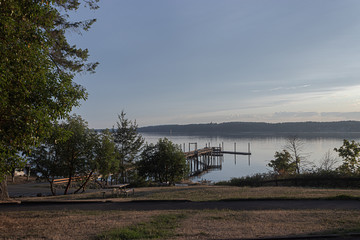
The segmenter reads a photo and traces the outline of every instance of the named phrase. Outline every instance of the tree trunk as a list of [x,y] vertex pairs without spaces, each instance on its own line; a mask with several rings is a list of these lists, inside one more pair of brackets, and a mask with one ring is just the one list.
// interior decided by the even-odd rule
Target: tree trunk
[[4,201],[9,199],[7,184],[7,176],[5,176],[3,180],[0,183],[0,200]]
[[78,193],[82,188],[84,190],[81,192],[85,192],[85,188],[87,184],[91,178],[91,177],[93,173],[93,171],[91,172],[90,173],[85,181],[74,193],[74,194]]
[[67,185],[64,192],[64,195],[67,195],[69,189],[71,184],[72,178],[71,174],[69,177],[69,179]]
[[56,189],[55,191],[53,181],[55,180],[51,180],[49,181],[50,185],[50,189],[53,196],[57,195],[56,194]]
[[11,171],[11,175],[12,183],[16,182],[15,181],[15,175],[16,169],[15,168]]
[[31,169],[28,165],[27,170],[27,181],[29,181],[30,175],[30,169]]

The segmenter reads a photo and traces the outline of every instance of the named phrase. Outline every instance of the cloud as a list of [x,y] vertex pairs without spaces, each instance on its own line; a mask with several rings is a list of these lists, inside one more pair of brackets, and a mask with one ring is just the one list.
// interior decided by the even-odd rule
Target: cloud
[[294,86],[284,87],[281,86],[269,89],[259,89],[253,90],[251,91],[255,93],[262,92],[274,92],[278,91],[282,90],[280,91],[286,90],[284,91],[291,90],[296,90],[310,87],[312,85],[306,84],[302,85]]
[[321,113],[321,116],[325,118],[337,118],[345,120],[360,120],[360,112],[325,112]]
[[277,112],[273,114],[273,118],[283,119],[284,118],[308,118],[317,117],[321,115],[317,112]]

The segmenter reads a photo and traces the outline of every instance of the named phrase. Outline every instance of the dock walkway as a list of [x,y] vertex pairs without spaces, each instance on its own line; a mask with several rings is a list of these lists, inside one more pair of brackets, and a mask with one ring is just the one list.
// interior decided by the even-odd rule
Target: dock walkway
[[190,168],[191,176],[197,176],[207,172],[208,170],[213,169],[222,169],[223,155],[226,154],[242,155],[246,155],[250,156],[252,154],[249,152],[225,151],[223,151],[221,147],[205,147],[200,149],[196,149],[192,151],[184,152],[186,158],[189,164]]

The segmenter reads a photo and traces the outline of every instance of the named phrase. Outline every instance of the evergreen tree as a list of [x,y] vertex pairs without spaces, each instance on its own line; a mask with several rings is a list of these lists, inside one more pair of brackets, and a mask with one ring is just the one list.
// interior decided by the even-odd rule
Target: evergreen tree
[[114,139],[116,145],[116,149],[117,167],[119,171],[118,178],[121,182],[126,182],[134,175],[135,171],[135,162],[141,150],[144,140],[140,134],[138,134],[137,129],[138,128],[137,123],[127,119],[124,111],[122,111],[120,115],[118,115],[117,129],[114,129],[113,127]]

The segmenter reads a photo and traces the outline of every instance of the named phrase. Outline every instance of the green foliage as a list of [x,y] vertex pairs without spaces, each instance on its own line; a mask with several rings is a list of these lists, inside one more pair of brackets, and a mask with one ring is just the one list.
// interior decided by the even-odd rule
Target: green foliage
[[297,169],[295,161],[292,161],[290,153],[286,150],[281,151],[283,152],[276,152],[274,156],[275,159],[270,161],[271,162],[267,165],[272,168],[273,168],[273,171],[277,174],[282,176],[284,175],[288,175],[296,173],[296,169]]
[[179,147],[167,139],[159,139],[156,145],[151,144],[146,146],[141,155],[141,159],[138,163],[138,167],[139,175],[151,180],[157,181],[162,183],[167,182],[171,184],[181,180],[188,176],[189,170],[186,160],[185,156]]
[[[68,177],[69,181],[64,193],[66,194],[72,178],[76,176],[82,176],[87,180],[95,173],[99,173],[106,176],[110,173],[113,164],[115,153],[114,148],[115,148],[111,133],[107,130],[99,134],[87,128],[87,123],[79,116],[75,116],[69,117],[67,121],[55,126],[52,136],[42,145],[34,149],[29,160],[35,167],[35,171],[39,173],[50,183],[51,189],[54,178],[60,176]],[[84,185],[80,187],[84,188],[87,182],[86,180]]]
[[155,217],[149,222],[142,223],[124,228],[120,229],[116,229],[100,235],[97,239],[102,240],[119,239],[117,240],[126,239],[168,239],[175,236],[174,231],[178,226],[179,222],[187,216],[183,214],[168,214],[166,215],[160,215]]
[[338,171],[332,171],[318,171],[302,173],[291,176],[284,176],[280,177],[271,173],[257,174],[251,176],[247,176],[239,178],[233,178],[229,181],[225,181],[217,183],[217,185],[246,186],[256,187],[263,186],[291,186],[316,187],[339,188],[359,188],[360,180],[359,176],[345,176]]
[[264,186],[264,181],[272,180],[274,176],[270,174],[266,173],[262,173],[264,174],[257,174],[250,176],[246,176],[238,178],[232,178],[228,181],[224,181],[218,182],[215,184],[217,185],[238,186],[241,187],[247,186],[254,187]]
[[351,142],[345,139],[343,141],[343,145],[339,148],[338,148],[333,149],[338,153],[341,158],[343,158],[343,164],[337,169],[341,172],[345,174],[360,174],[360,144],[356,142],[353,139]]
[[93,160],[95,164],[94,164],[92,170],[97,169],[98,173],[103,176],[107,176],[111,173],[113,172],[113,167],[115,163],[116,160],[115,155],[115,145],[112,133],[108,130],[106,130],[101,133],[95,135],[96,139],[96,144],[94,148],[94,153],[93,158],[88,158]]
[[[21,158],[15,158],[21,152],[27,153],[31,147],[39,143],[50,135],[53,125],[58,119],[65,118],[74,106],[78,105],[80,100],[85,100],[87,95],[83,87],[73,82],[73,78],[76,73],[84,71],[94,72],[97,63],[87,63],[88,50],[78,49],[75,45],[71,46],[67,41],[65,35],[68,30],[87,31],[95,20],[79,22],[70,22],[66,11],[77,10],[81,4],[79,0],[26,1],[10,0],[0,0],[0,100],[0,181],[15,165],[19,165]],[[96,8],[96,0],[86,0],[84,4],[92,8]],[[16,159],[9,164],[10,159]],[[0,193],[5,191],[0,189]]]
[[137,132],[138,127],[136,123],[131,121],[127,119],[124,111],[122,111],[120,115],[118,115],[117,129],[114,129],[113,127],[114,139],[116,146],[116,157],[117,161],[116,166],[118,170],[119,174],[119,179],[122,181],[131,180],[135,177],[135,162],[144,143],[144,139]]

